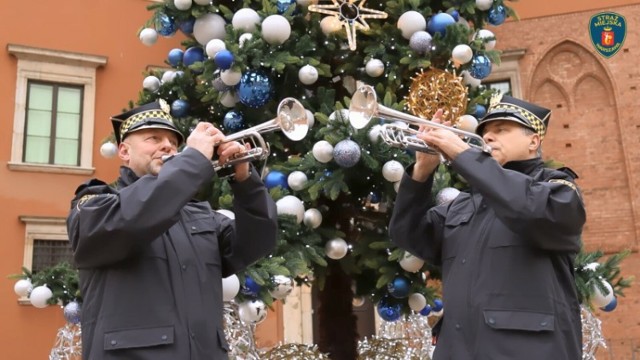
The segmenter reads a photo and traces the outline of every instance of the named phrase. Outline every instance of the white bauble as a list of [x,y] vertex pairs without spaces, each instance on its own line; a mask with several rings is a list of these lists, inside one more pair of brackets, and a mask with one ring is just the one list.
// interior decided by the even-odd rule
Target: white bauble
[[409,306],[413,311],[418,312],[425,308],[426,304],[427,304],[426,299],[422,294],[418,293],[414,293],[409,296],[408,301]]
[[481,85],[481,80],[479,79],[474,78],[467,70],[463,70],[461,74],[463,79],[463,83],[475,89],[476,88]]
[[394,191],[397,193],[399,190],[401,182],[400,181],[396,181],[398,182],[393,183]]
[[349,122],[349,110],[347,109],[340,109],[333,112],[329,115],[328,119],[330,123],[334,122],[338,120],[345,124]]
[[176,72],[172,70],[168,70],[164,72],[161,79],[162,83],[169,83],[173,82],[176,76]]
[[326,35],[328,35],[338,31],[342,29],[342,23],[338,17],[336,16],[326,16],[321,20],[320,24],[322,32]]
[[478,39],[486,39],[493,38],[493,40],[491,40],[484,42],[485,48],[488,51],[495,49],[496,41],[494,33],[489,30],[485,29],[481,29],[476,33],[475,37]]
[[467,114],[460,116],[456,122],[456,126],[458,129],[473,133],[475,133],[475,131],[478,125],[478,121],[475,116]]
[[322,163],[327,163],[333,159],[333,146],[328,142],[324,140],[320,140],[314,144],[312,151],[314,158],[318,161]]
[[424,264],[423,260],[407,251],[405,251],[403,257],[399,261],[400,266],[407,272],[414,273],[420,270]]
[[401,180],[404,173],[404,168],[401,163],[395,160],[390,160],[384,164],[382,170],[382,174],[385,179],[390,182],[397,182]]
[[368,75],[372,77],[377,77],[381,76],[384,72],[385,68],[384,64],[381,60],[373,58],[368,61],[365,66],[365,70]]
[[342,259],[346,255],[348,251],[348,245],[344,239],[340,238],[336,238],[329,241],[325,244],[325,254],[330,258],[336,260]]
[[192,1],[199,5],[209,5],[211,2],[211,0],[194,0]]
[[53,294],[51,290],[45,285],[34,287],[29,296],[30,301],[33,306],[39,308],[44,308],[48,306],[47,301],[52,298]]
[[174,0],[174,6],[179,10],[187,10],[190,8],[191,8],[193,1],[191,0]]
[[109,159],[115,157],[118,151],[118,149],[117,145],[111,142],[106,142],[100,146],[100,154],[105,158]]
[[460,190],[457,189],[452,187],[445,187],[438,192],[436,196],[436,204],[438,205],[442,205],[450,202],[454,200],[460,194]]
[[314,229],[320,226],[322,222],[322,215],[320,211],[314,208],[309,208],[311,209],[306,210],[304,214],[304,218],[303,221],[305,225],[309,227]]
[[593,262],[588,264],[584,266],[583,265],[583,269],[587,270],[596,271],[597,269],[600,265],[598,262]]
[[438,311],[432,311],[429,315],[429,316],[440,317],[443,315],[444,309],[442,309]]
[[379,141],[381,132],[382,126],[378,124],[377,124],[373,126],[372,126],[368,134],[369,136],[369,138],[372,143],[376,143]]
[[212,39],[206,44],[205,51],[208,57],[212,59],[213,59],[218,52],[226,49],[226,45],[223,40],[219,39]]
[[273,298],[281,300],[287,297],[293,291],[295,284],[292,278],[282,275],[276,275],[272,277],[272,282],[274,285],[274,289],[268,291]]
[[402,35],[405,39],[409,40],[413,34],[417,31],[421,31],[426,29],[427,24],[426,20],[423,15],[416,11],[411,10],[402,14],[398,20],[397,27],[402,31]]
[[226,70],[222,70],[220,74],[220,78],[224,84],[228,85],[229,86],[233,86],[237,85],[240,81],[242,76],[242,73],[238,71],[230,70],[232,69],[228,69]]
[[473,55],[473,51],[469,45],[463,44],[459,44],[453,48],[452,53],[452,60],[457,66],[468,63],[472,59]]
[[222,96],[220,100],[220,102],[224,107],[229,108],[233,108],[239,100],[239,98],[235,92],[227,91]]
[[307,175],[304,172],[300,171],[292,171],[288,176],[287,181],[290,188],[295,191],[299,191],[303,189],[306,186],[308,179]]
[[235,214],[233,211],[226,209],[219,209],[215,211],[226,216],[231,219],[235,219]]
[[271,15],[263,20],[262,25],[262,36],[264,40],[268,43],[272,45],[279,45],[283,43],[290,37],[291,31],[291,26],[288,20],[284,16],[280,15]]
[[315,117],[313,113],[310,110],[306,109],[305,110],[306,115],[308,122],[308,127],[311,128],[312,128],[315,122]]
[[608,292],[606,295],[596,286],[593,287],[594,293],[591,299],[591,304],[595,307],[599,308],[607,306],[614,298],[614,294],[612,286],[605,280],[601,280]]
[[300,82],[304,84],[305,85],[310,85],[316,82],[318,78],[318,71],[314,66],[310,65],[306,65],[299,69],[298,75]]
[[475,1],[476,7],[480,10],[485,11],[490,9],[491,8],[493,4],[493,0],[477,0]]
[[254,10],[250,8],[242,8],[233,15],[232,22],[233,29],[251,33],[256,29],[258,24],[260,24],[260,17],[258,13]]
[[280,199],[276,202],[277,214],[285,214],[292,215],[296,216],[298,224],[303,221],[305,211],[303,202],[295,196],[291,195],[287,195]]
[[147,46],[151,46],[155,44],[156,43],[158,38],[158,34],[156,30],[152,28],[145,28],[140,32],[139,36],[140,40],[143,44]]
[[29,295],[33,288],[33,286],[30,279],[26,278],[28,279],[21,279],[16,282],[14,286],[14,291],[17,295],[21,297],[25,297]]
[[239,304],[238,313],[239,317],[245,324],[249,324],[256,325],[260,323],[266,319],[267,315],[267,308],[264,302],[260,300],[255,299],[249,300]]
[[253,38],[253,34],[251,33],[244,33],[239,37],[238,44],[239,42],[239,47],[241,48],[243,47],[245,42],[250,40]]
[[143,88],[152,92],[156,92],[160,87],[161,83],[159,79],[155,76],[148,76],[144,78],[143,83]]
[[193,35],[200,45],[206,45],[211,39],[224,39],[226,35],[226,31],[225,29],[226,23],[223,17],[217,14],[208,13],[197,18],[195,21],[193,29]]
[[229,301],[233,300],[238,293],[240,289],[240,284],[239,279],[235,274],[228,277],[222,279],[222,293],[224,301]]

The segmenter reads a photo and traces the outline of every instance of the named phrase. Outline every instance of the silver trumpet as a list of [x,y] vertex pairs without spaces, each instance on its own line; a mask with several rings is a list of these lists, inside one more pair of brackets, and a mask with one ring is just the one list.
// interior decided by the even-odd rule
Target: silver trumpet
[[[234,154],[227,162],[221,164],[216,160],[212,160],[212,165],[216,171],[226,167],[232,166],[240,163],[266,159],[270,153],[269,145],[264,140],[261,134],[263,134],[277,130],[281,130],[288,138],[294,141],[298,141],[304,138],[308,132],[309,126],[305,110],[302,104],[294,98],[289,97],[282,100],[278,106],[276,117],[259,125],[234,133],[226,137],[224,141],[218,144],[237,141],[244,145],[248,142],[251,146],[250,149]],[[170,155],[163,159],[164,162],[170,160],[174,155]]]
[[485,152],[490,153],[491,149],[479,135],[452,127],[447,126],[428,120],[401,112],[378,104],[376,92],[372,86],[366,85],[361,85],[352,96],[349,111],[349,120],[351,125],[357,129],[361,129],[365,127],[373,117],[391,121],[399,121],[405,123],[405,127],[394,124],[385,124],[381,126],[380,136],[387,145],[394,147],[441,155],[436,149],[434,149],[425,142],[415,136],[419,131],[408,127],[411,125],[424,126],[449,130],[457,134],[470,146]]

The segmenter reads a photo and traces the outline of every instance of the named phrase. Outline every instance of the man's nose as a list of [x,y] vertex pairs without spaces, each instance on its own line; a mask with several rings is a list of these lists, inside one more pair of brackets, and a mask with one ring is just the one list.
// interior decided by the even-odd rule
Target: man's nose
[[173,143],[169,137],[164,137],[162,140],[161,146],[162,150],[166,151],[168,152],[173,150],[173,151],[177,150],[176,146]]
[[495,139],[491,131],[486,131],[482,136],[483,139],[486,143],[494,141]]

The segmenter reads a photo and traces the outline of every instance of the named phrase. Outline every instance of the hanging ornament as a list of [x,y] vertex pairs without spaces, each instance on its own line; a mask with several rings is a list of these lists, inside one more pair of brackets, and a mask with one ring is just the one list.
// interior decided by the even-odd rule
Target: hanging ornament
[[276,170],[272,170],[266,175],[264,179],[264,183],[268,190],[279,186],[280,187],[285,190],[288,189],[287,176],[283,172]]
[[614,294],[613,289],[611,285],[608,281],[601,279],[601,281],[605,288],[607,292],[602,292],[598,286],[593,285],[593,294],[591,298],[591,304],[595,307],[602,308],[608,305],[614,298]]
[[397,24],[397,28],[401,30],[402,36],[406,39],[410,39],[415,32],[427,30],[426,29],[427,24],[426,20],[422,14],[414,10],[410,10],[402,14],[399,18]]
[[310,65],[306,65],[299,69],[298,75],[300,82],[304,84],[305,85],[311,85],[315,83],[317,81],[318,77],[318,72],[316,68],[314,66]]
[[482,11],[485,11],[491,8],[493,4],[493,0],[476,0],[475,2],[476,8],[477,8]]
[[356,40],[356,30],[362,30],[366,31],[371,29],[365,19],[386,19],[388,14],[382,11],[362,7],[367,0],[356,0],[346,1],[332,0],[332,5],[321,5],[315,4],[309,5],[308,10],[311,12],[315,12],[333,16],[340,19],[343,27],[345,28],[350,50],[354,51],[357,47]]
[[176,72],[172,70],[168,70],[163,73],[161,80],[162,83],[166,83],[168,84],[173,82],[176,76]]
[[318,161],[322,163],[327,163],[333,159],[333,146],[328,142],[324,140],[320,140],[313,145],[312,152],[314,158]]
[[21,279],[16,282],[14,286],[14,292],[20,297],[27,297],[32,290],[33,286],[30,279],[26,278],[27,279]]
[[240,102],[249,107],[254,108],[258,108],[263,106],[271,99],[273,90],[271,79],[262,71],[246,71],[242,76],[238,88],[238,93]]
[[220,78],[223,83],[229,87],[237,85],[240,81],[243,73],[229,69],[225,69],[227,70],[223,70],[220,74]]
[[458,118],[458,119],[454,124],[455,127],[462,130],[473,133],[475,133],[478,124],[478,120],[473,115],[465,114]]
[[465,70],[461,72],[461,73],[463,81],[464,84],[469,86],[473,89],[477,88],[481,84],[481,80],[475,78],[470,75],[469,71]]
[[105,158],[109,159],[115,157],[118,151],[118,149],[117,145],[111,142],[106,142],[100,146],[100,154]]
[[237,11],[233,16],[232,21],[233,30],[237,30],[250,33],[255,31],[261,20],[259,15],[254,9],[248,8],[242,8]]
[[214,63],[221,69],[225,70],[230,68],[233,63],[234,59],[234,58],[233,54],[229,51],[225,49],[226,50],[220,50],[215,54],[214,59]]
[[372,126],[368,134],[369,139],[372,143],[376,143],[378,142],[380,138],[380,134],[382,127],[381,125],[377,124],[373,126]]
[[367,74],[368,75],[372,77],[377,77],[381,76],[384,72],[385,68],[384,64],[381,60],[373,58],[368,61],[367,62],[365,66],[365,70]]
[[204,51],[202,47],[196,46],[195,47],[191,47],[187,49],[184,53],[183,59],[182,60],[185,66],[189,66],[197,62],[201,62],[204,61]]
[[176,8],[183,11],[188,9],[191,8],[193,1],[191,0],[173,0],[173,3]]
[[232,91],[227,91],[222,96],[221,95],[220,102],[224,107],[228,108],[232,108],[236,106],[236,105],[239,101],[239,99],[236,93]]
[[247,324],[256,325],[260,323],[266,319],[267,315],[267,309],[265,303],[261,300],[256,299],[252,299],[239,304],[238,312],[240,320]]
[[305,211],[303,202],[295,196],[291,195],[287,195],[280,199],[276,202],[277,212],[278,215],[282,215],[284,214],[288,215],[292,215],[296,217],[298,223],[302,223]]
[[179,29],[186,35],[188,36],[192,34],[193,32],[193,28],[195,24],[195,18],[191,16],[186,20],[182,21],[179,25]]
[[228,277],[222,279],[222,289],[223,301],[229,301],[233,300],[240,290],[240,283],[238,278],[235,274]]
[[244,128],[245,128],[245,124],[244,120],[243,115],[240,111],[235,110],[231,110],[225,114],[223,121],[223,125],[225,129],[232,133],[236,132]]
[[322,222],[322,215],[320,211],[314,208],[310,208],[305,211],[303,221],[305,225],[309,227],[314,229],[320,226]]
[[341,141],[336,144],[333,150],[333,157],[338,165],[344,168],[348,168],[352,167],[357,164],[360,159],[361,153],[360,147],[354,140],[346,139]]
[[72,301],[65,305],[63,309],[63,314],[66,321],[72,324],[79,324],[81,320],[81,304],[76,301]]
[[434,299],[434,303],[432,307],[432,311],[437,312],[443,310],[443,303],[441,299]]
[[381,298],[376,307],[378,314],[383,320],[391,322],[397,320],[401,317],[402,313],[402,305],[396,300],[388,296],[384,296],[386,297]]
[[329,35],[338,31],[341,30],[342,26],[342,22],[340,21],[339,17],[335,16],[327,16],[322,19],[320,23],[321,31],[322,29],[323,34],[328,35]]
[[[213,59],[218,52],[222,50],[226,50],[226,45],[223,40],[217,39],[212,39],[206,44],[205,51],[208,57]],[[217,66],[221,66],[219,65],[216,63]]]
[[155,24],[156,32],[165,37],[170,37],[174,35],[177,29],[177,27],[174,18],[167,15],[168,14],[160,13],[156,18]]
[[145,28],[140,32],[139,37],[140,41],[145,45],[147,46],[151,46],[155,44],[156,43],[158,38],[158,34],[156,30],[152,28]]
[[345,124],[349,123],[349,110],[347,109],[340,109],[335,111],[330,114],[328,119],[329,123],[333,123],[337,121]]
[[44,308],[48,306],[48,300],[52,298],[53,294],[51,290],[45,285],[34,287],[29,296],[30,301],[33,306],[39,308]]
[[483,118],[486,114],[487,110],[486,110],[485,106],[484,106],[480,104],[476,104],[475,109],[473,116],[478,119],[479,119]]
[[282,275],[276,275],[272,277],[271,281],[273,285],[273,289],[269,290],[270,295],[274,298],[280,300],[286,298],[293,290],[295,284],[292,278]]
[[459,44],[453,48],[452,53],[452,60],[456,67],[467,63],[472,60],[473,55],[473,51],[469,45],[463,44]]
[[395,160],[390,160],[384,164],[382,170],[382,174],[385,179],[390,182],[397,182],[401,180],[404,173],[404,169],[403,165],[399,162]]
[[168,61],[171,66],[176,67],[180,65],[182,63],[184,54],[183,50],[178,48],[174,48],[169,51],[167,58]]
[[453,122],[461,115],[465,113],[467,105],[467,90],[460,78],[446,71],[434,68],[425,71],[421,71],[413,77],[408,94],[406,98],[408,109],[414,115],[426,119],[431,119],[438,109],[444,109],[443,120]]
[[251,33],[244,33],[239,37],[238,41],[240,49],[241,48],[244,46],[245,42],[250,40],[253,38],[253,34]]
[[424,264],[423,260],[407,251],[405,251],[402,258],[399,261],[400,266],[407,272],[414,273],[418,271],[422,268]]
[[263,39],[268,43],[272,45],[280,45],[290,38],[291,30],[291,26],[288,20],[284,16],[280,15],[271,15],[264,19],[261,25],[262,35]]
[[425,31],[421,30],[413,33],[410,38],[409,43],[410,48],[417,53],[422,54],[430,52],[432,47],[432,35]]
[[387,291],[395,298],[399,299],[406,298],[409,294],[411,288],[411,284],[410,280],[403,276],[396,276],[392,281],[387,284]]
[[600,309],[606,312],[610,312],[614,310],[617,306],[617,299],[614,295],[613,299],[605,306]]
[[144,78],[143,83],[143,88],[147,90],[153,92],[157,92],[155,91],[159,90],[161,84],[160,79],[159,79],[155,76],[148,76]]
[[287,180],[289,186],[292,190],[297,191],[303,190],[306,185],[308,180],[307,176],[304,172],[295,170],[297,171],[295,171],[291,172],[288,177]]
[[436,204],[438,205],[442,205],[448,203],[452,201],[460,194],[460,190],[457,189],[452,187],[445,187],[437,193],[436,198]]
[[255,281],[252,277],[246,275],[244,284],[240,287],[240,291],[243,295],[255,297],[258,296],[259,293],[262,287],[257,283]]
[[450,14],[446,13],[439,13],[433,16],[432,16],[430,20],[427,25],[427,31],[432,35],[439,33],[443,38],[445,35],[447,27],[456,23],[456,21]]
[[488,15],[488,21],[491,25],[498,26],[504,23],[506,19],[506,10],[504,6],[502,5],[497,5],[499,6],[492,7]]
[[177,99],[172,102],[171,107],[171,115],[176,118],[180,118],[186,116],[188,112],[189,108],[189,104],[186,100],[178,99]]
[[492,68],[492,64],[490,60],[487,56],[481,54],[477,54],[479,55],[474,56],[472,62],[471,68],[469,72],[473,78],[480,79],[480,80],[484,79],[490,75]]
[[325,243],[325,254],[330,258],[336,260],[342,259],[347,254],[348,250],[348,245],[344,239],[340,238],[335,238]]
[[295,8],[296,4],[296,0],[276,0],[276,4],[277,10],[279,14],[283,14],[287,12],[291,6]]
[[478,39],[482,39],[483,42],[485,47],[485,50],[489,51],[494,49],[496,44],[495,34],[489,30],[485,29],[481,29],[475,34],[475,38]]
[[193,31],[193,35],[200,45],[206,46],[209,41],[213,39],[224,39],[226,36],[226,28],[225,30],[226,23],[223,17],[217,14],[210,13],[206,13],[195,20]]
[[426,298],[422,294],[418,293],[414,293],[409,296],[408,300],[408,304],[411,309],[416,312],[419,312],[425,308],[427,304],[426,302]]

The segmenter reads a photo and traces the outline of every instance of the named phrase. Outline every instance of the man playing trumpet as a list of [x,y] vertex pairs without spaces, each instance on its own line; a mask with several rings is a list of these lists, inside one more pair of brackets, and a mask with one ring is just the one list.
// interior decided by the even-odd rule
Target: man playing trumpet
[[[580,236],[586,218],[583,202],[574,181],[577,176],[567,168],[556,170],[545,168],[540,156],[540,149],[550,116],[550,110],[521,100],[505,96],[490,107],[486,116],[480,120],[476,131],[492,149],[490,154],[469,146],[457,134],[444,128],[424,128],[417,136],[450,160],[452,168],[466,179],[471,190],[448,203],[434,206],[432,193],[433,175],[440,162],[438,155],[416,152],[416,162],[408,167],[400,185],[389,230],[393,242],[415,255],[442,267],[444,315],[433,331],[438,339],[433,359],[581,359],[581,324],[579,304],[574,277],[574,259],[581,246]],[[442,114],[440,110],[433,121],[440,123]]]
[[235,175],[231,182],[234,200],[235,221],[212,210],[208,203],[192,200],[199,188],[215,175],[211,162],[215,147],[219,163],[224,164],[237,153],[245,151],[245,146],[235,141],[225,141],[225,136],[210,123],[200,122],[186,140],[187,147],[179,157],[165,163],[163,157],[174,155],[184,139],[171,118],[167,104],[162,100],[135,108],[112,118],[120,158],[123,162],[117,182],[111,186],[94,178],[77,188],[67,222],[75,263],[80,272],[80,287],[83,298],[82,313],[83,359],[226,359],[228,347],[223,330],[222,318],[222,278],[236,273],[272,251],[276,241],[277,217],[275,205],[257,173],[248,162],[234,164]]

